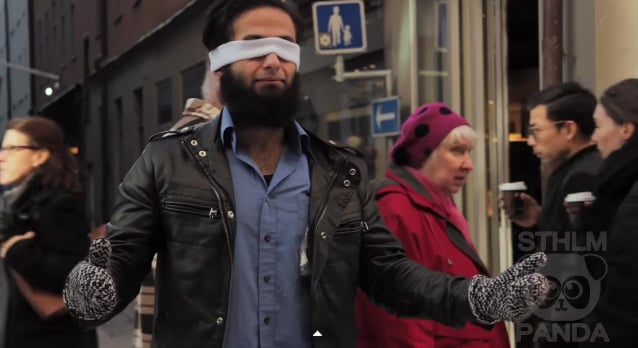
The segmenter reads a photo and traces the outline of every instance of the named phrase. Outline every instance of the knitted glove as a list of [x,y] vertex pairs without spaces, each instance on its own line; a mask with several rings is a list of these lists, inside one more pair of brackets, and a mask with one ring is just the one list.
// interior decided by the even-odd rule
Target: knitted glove
[[77,319],[85,322],[85,324],[99,324],[109,319],[111,315],[114,311],[117,303],[116,291],[113,279],[106,269],[106,266],[111,254],[111,246],[109,241],[105,239],[97,239],[92,244],[89,252],[88,261],[83,261],[76,265],[67,278],[63,294],[63,299],[70,314]]
[[547,258],[544,253],[540,252],[531,255],[522,261],[514,265],[493,279],[480,275],[474,276],[471,281],[468,296],[473,315],[482,323],[489,324],[504,320],[519,321],[530,315],[545,300],[549,287],[546,277],[536,272],[545,265]]

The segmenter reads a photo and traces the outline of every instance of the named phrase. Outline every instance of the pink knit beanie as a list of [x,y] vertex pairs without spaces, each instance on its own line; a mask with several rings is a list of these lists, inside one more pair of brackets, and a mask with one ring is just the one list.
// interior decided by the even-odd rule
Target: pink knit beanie
[[466,119],[454,112],[445,103],[432,103],[423,105],[417,108],[402,125],[400,134],[397,142],[391,151],[391,157],[394,163],[398,165],[405,165],[415,168],[419,168],[427,158],[440,144],[447,135],[454,129],[460,126],[469,125]]

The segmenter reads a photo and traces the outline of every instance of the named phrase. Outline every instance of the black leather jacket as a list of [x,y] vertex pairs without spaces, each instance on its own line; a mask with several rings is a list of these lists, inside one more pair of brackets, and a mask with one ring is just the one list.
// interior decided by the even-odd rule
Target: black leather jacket
[[[109,227],[108,238],[112,244],[113,254],[108,267],[115,281],[119,301],[118,310],[123,309],[138,293],[141,281],[148,272],[154,254],[158,252],[154,340],[153,347],[223,347],[228,307],[236,226],[232,180],[220,137],[218,120],[168,133],[151,141],[120,185],[118,202]],[[472,317],[467,298],[469,280],[440,273],[434,273],[407,259],[400,243],[382,222],[372,193],[368,187],[364,161],[353,152],[330,145],[310,134],[308,157],[311,164],[311,187],[309,253],[312,273],[310,283],[312,327],[308,328],[308,335],[313,335],[313,347],[356,347],[356,330],[354,316],[354,298],[358,286],[376,303],[397,315],[433,319],[459,328]]]

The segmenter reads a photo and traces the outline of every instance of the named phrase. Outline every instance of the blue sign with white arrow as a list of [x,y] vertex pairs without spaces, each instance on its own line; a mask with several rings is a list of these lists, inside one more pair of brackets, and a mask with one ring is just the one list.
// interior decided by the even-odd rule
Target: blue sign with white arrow
[[346,1],[321,1],[313,3],[313,23],[315,38],[315,43],[316,53],[324,55],[339,54],[361,52],[367,50],[367,38],[366,36],[364,2],[360,0],[348,0]]
[[371,132],[373,137],[379,137],[399,134],[400,124],[400,102],[398,97],[393,97],[391,98],[387,98],[375,100],[371,104]]

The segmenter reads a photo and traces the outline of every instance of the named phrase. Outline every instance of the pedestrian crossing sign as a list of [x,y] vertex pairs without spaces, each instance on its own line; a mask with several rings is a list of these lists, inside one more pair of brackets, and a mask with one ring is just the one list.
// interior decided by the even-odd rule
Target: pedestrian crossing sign
[[365,14],[363,1],[359,0],[353,1],[322,1],[313,3],[313,23],[315,38],[315,46],[317,54],[328,55],[335,55],[340,54],[362,52],[367,49],[367,44]]

